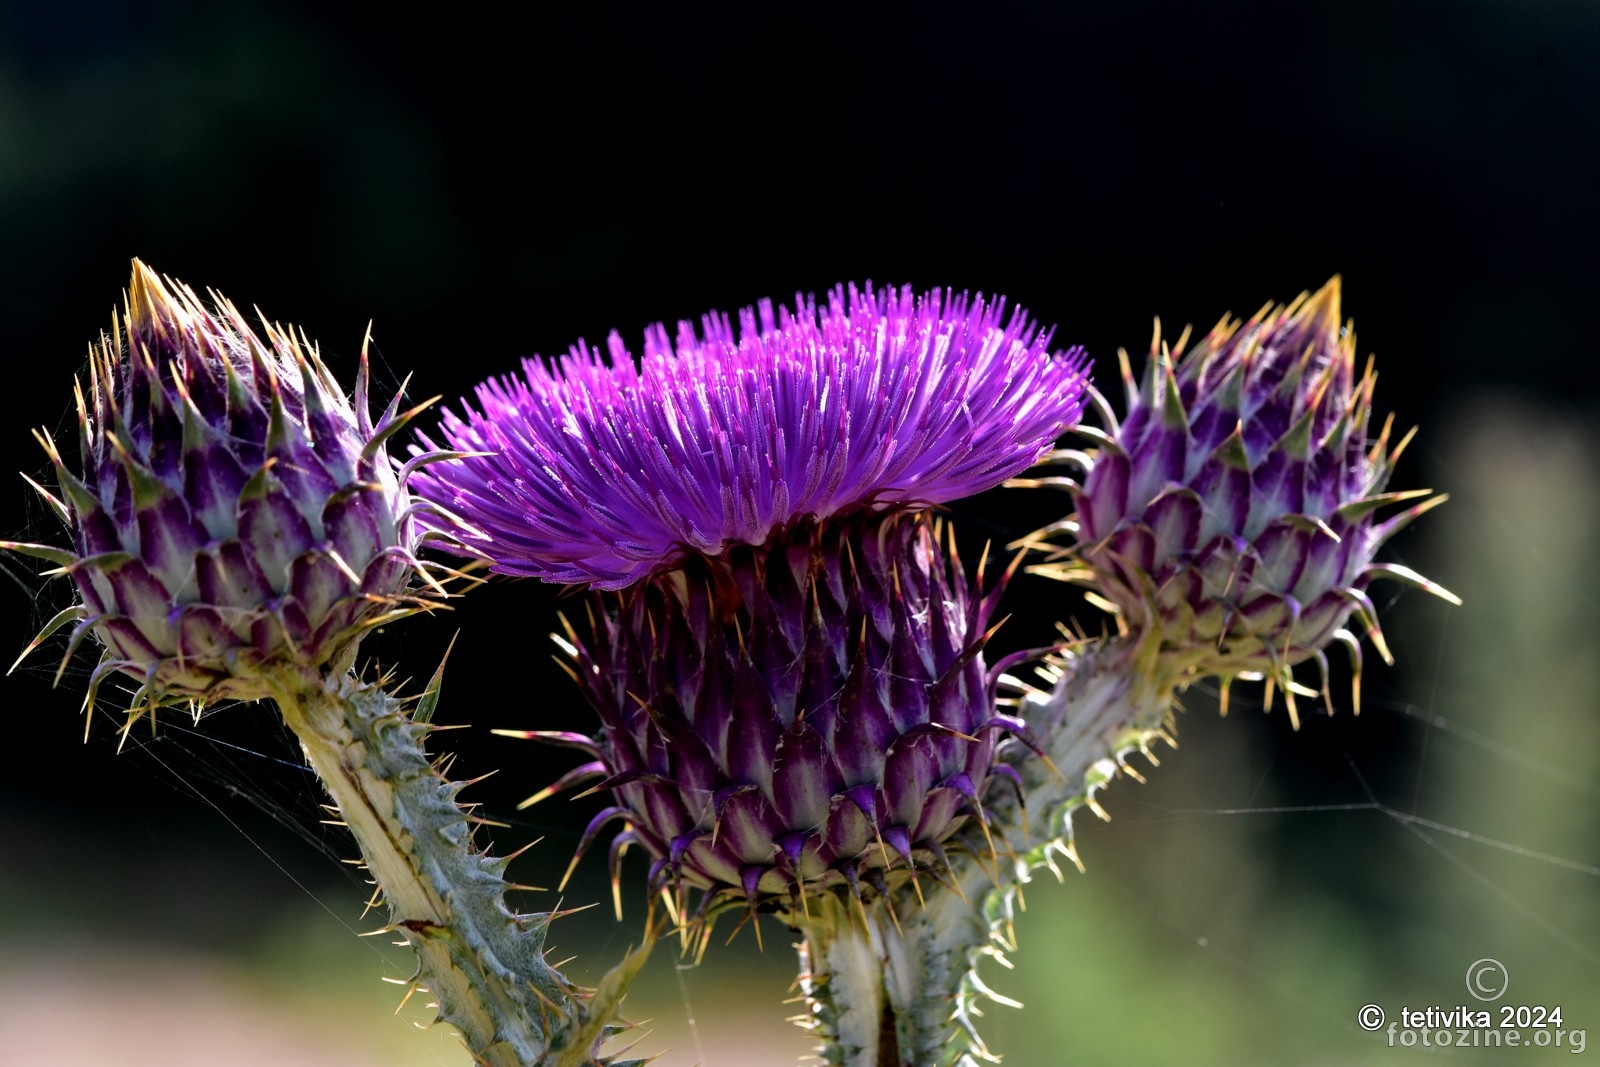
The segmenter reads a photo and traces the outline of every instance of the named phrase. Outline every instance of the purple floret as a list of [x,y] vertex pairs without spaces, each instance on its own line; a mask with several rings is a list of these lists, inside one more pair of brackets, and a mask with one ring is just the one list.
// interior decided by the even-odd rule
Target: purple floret
[[1034,463],[1081,413],[1087,363],[1080,349],[1051,353],[1050,338],[1017,309],[1006,317],[1004,302],[937,290],[917,298],[909,287],[879,292],[834,288],[824,309],[797,296],[798,315],[767,301],[741,312],[737,335],[727,315],[706,315],[700,333],[680,322],[675,343],[660,324],[648,330],[638,366],[614,332],[604,358],[582,342],[552,365],[527,358],[522,375],[489,380],[477,389],[478,408],[446,413],[440,429],[447,448],[490,454],[441,464],[412,476],[411,488],[476,528],[460,540],[489,557],[496,572],[610,589],[626,587],[689,550],[715,556],[732,544],[763,545],[775,529],[801,518],[820,519],[854,507],[941,503],[989,489]]

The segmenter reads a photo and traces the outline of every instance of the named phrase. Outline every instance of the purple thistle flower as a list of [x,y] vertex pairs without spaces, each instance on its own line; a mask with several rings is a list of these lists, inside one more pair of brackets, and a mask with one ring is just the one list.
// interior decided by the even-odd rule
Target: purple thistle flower
[[807,890],[887,885],[887,875],[946,864],[941,844],[981,809],[992,771],[995,734],[1021,725],[998,714],[982,651],[998,590],[970,586],[926,507],[990,488],[1035,462],[1079,415],[1086,382],[1082,352],[1051,354],[1048,335],[996,300],[834,289],[825,308],[744,310],[737,337],[727,316],[706,315],[700,335],[681,323],[675,350],[661,326],[650,330],[638,369],[613,333],[609,365],[581,344],[553,369],[529,359],[523,378],[493,380],[477,390],[481,411],[443,420],[450,448],[486,454],[440,464],[412,480],[417,491],[476,530],[462,539],[501,572],[597,587],[589,642],[564,642],[577,680],[602,721],[597,737],[566,731],[519,732],[581,749],[592,758],[531,800],[597,778],[618,800],[591,823],[579,853],[614,819],[625,821],[611,857],[638,843],[653,857],[652,884],[706,889],[703,907],[725,900],[801,902]]
[[1041,333],[1018,311],[1004,321],[1004,304],[935,290],[918,300],[909,288],[881,293],[836,287],[820,315],[813,299],[797,297],[798,315],[767,302],[741,312],[737,336],[727,315],[707,314],[698,337],[689,323],[679,323],[676,347],[660,324],[647,331],[643,360],[637,368],[615,331],[608,340],[609,363],[582,342],[553,366],[525,359],[523,376],[489,380],[477,389],[480,410],[445,414],[441,431],[452,449],[490,453],[417,474],[412,488],[476,527],[461,540],[486,554],[500,573],[612,589],[627,587],[686,549],[715,556],[731,544],[762,545],[775,529],[803,515],[820,519],[853,507],[938,504],[988,489],[1032,464],[1078,413],[1085,368],[1080,351],[1051,358],[1048,332]]

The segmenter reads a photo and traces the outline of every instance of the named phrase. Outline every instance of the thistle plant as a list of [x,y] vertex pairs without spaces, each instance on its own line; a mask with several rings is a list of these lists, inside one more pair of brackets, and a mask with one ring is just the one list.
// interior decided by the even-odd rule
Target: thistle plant
[[[648,332],[638,366],[613,333],[607,360],[580,344],[554,366],[527,360],[523,375],[489,381],[440,427],[445,444],[466,455],[418,474],[417,491],[463,524],[459,542],[501,573],[589,587],[588,623],[556,638],[601,725],[593,735],[569,730],[500,731],[574,747],[588,759],[528,801],[589,781],[614,798],[585,833],[580,852],[612,822],[611,869],[635,845],[649,856],[648,880],[703,949],[712,919],[726,909],[773,912],[801,934],[801,983],[825,1061],[857,1067],[967,1063],[989,1056],[972,1023],[986,987],[977,965],[1014,949],[1009,924],[1018,886],[1072,851],[1071,818],[1140,751],[1170,733],[1177,694],[1201,678],[1266,678],[1293,700],[1312,692],[1292,672],[1336,640],[1360,652],[1344,623],[1357,616],[1386,656],[1366,582],[1392,576],[1449,596],[1406,568],[1373,562],[1381,543],[1440,497],[1377,521],[1384,506],[1428,494],[1384,492],[1403,442],[1369,438],[1374,374],[1354,375],[1354,337],[1340,324],[1338,283],[1240,326],[1226,320],[1190,353],[1154,346],[1142,389],[1130,383],[1125,421],[1094,393],[1103,426],[1077,428],[1091,447],[1047,451],[1079,415],[1086,383],[1081,352],[1050,353],[1050,336],[984,300],[836,289],[825,307],[745,310],[737,334],[725,316]],[[1031,570],[1084,585],[1116,619],[1116,633],[1063,645],[1036,665],[1048,684],[1034,687],[983,661],[1002,582],[967,581],[931,507],[996,485],[1041,458],[1075,467],[1074,476],[1019,479],[1012,484],[1069,488],[1076,511],[1019,546],[1048,553]]]
[[[555,639],[598,727],[498,731],[578,749],[585,759],[525,803],[585,784],[612,797],[584,832],[573,861],[606,835],[619,912],[626,852],[647,856],[646,887],[698,952],[721,915],[773,914],[797,932],[807,1017],[826,1063],[851,1067],[967,1066],[989,1056],[974,1023],[989,990],[978,967],[1016,949],[1010,922],[1020,886],[1074,853],[1072,821],[1129,762],[1171,735],[1179,695],[1203,679],[1257,680],[1299,720],[1299,698],[1330,697],[1326,648],[1345,645],[1359,686],[1362,630],[1387,659],[1368,583],[1388,577],[1455,599],[1413,570],[1375,558],[1384,541],[1444,497],[1387,488],[1406,438],[1373,427],[1374,369],[1356,373],[1354,333],[1341,320],[1339,281],[1241,324],[1226,318],[1193,348],[1155,339],[1140,380],[1123,353],[1124,416],[1088,385],[1085,357],[998,300],[867,287],[726,316],[649,332],[637,364],[619,338],[488,382],[397,462],[386,445],[425,406],[368,416],[366,358],[350,401],[304,337],[269,324],[261,337],[226,300],[212,306],[136,263],[125,316],[91,353],[88,390],[77,393],[81,464],[76,473],[43,433],[60,495],[34,485],[71,532],[72,547],[0,542],[53,563],[78,594],[28,648],[70,625],[67,659],[87,641],[102,648],[84,706],[113,678],[137,683],[123,730],[163,706],[272,699],[350,826],[426,986],[482,1065],[559,1067],[611,1063],[599,1050],[643,951],[631,952],[591,994],[577,989],[542,958],[548,915],[511,912],[504,865],[472,844],[472,819],[424,751],[440,675],[413,704],[354,674],[360,641],[374,627],[438,605],[457,570],[416,556],[425,540],[502,573],[588,589],[585,616]],[[940,506],[1001,484],[1068,491],[1072,513],[1021,542],[1005,574],[967,577]],[[1101,635],[991,663],[985,654],[1008,582],[1021,564],[1032,574],[1076,583],[1115,620]],[[1016,477],[1039,461],[1066,471]],[[1012,673],[1031,658],[1037,684]],[[1099,425],[1077,424],[1089,400]],[[1069,430],[1087,445],[1055,448]]]
[[415,557],[422,540],[451,536],[446,523],[424,532],[417,519],[429,506],[412,498],[406,485],[416,471],[451,454],[422,454],[400,467],[387,454],[387,441],[427,405],[401,412],[398,395],[375,422],[369,415],[365,351],[353,399],[347,398],[308,339],[269,323],[262,337],[220,296],[210,308],[190,289],[160,278],[136,260],[124,315],[90,352],[88,388],[76,391],[81,467],[74,473],[48,434],[38,434],[54,469],[60,495],[33,484],[70,533],[72,548],[4,541],[0,547],[48,560],[74,587],[77,601],[50,621],[24,654],[62,627],[72,626],[62,668],[87,639],[102,649],[85,698],[86,717],[107,680],[126,676],[137,682],[123,730],[167,705],[187,706],[194,715],[221,700],[273,700],[353,833],[391,914],[391,929],[417,952],[419,970],[412,984],[433,994],[441,1017],[459,1028],[477,1063],[502,1066],[593,1064],[616,998],[640,957],[628,958],[593,1002],[543,961],[542,945],[550,914],[515,914],[506,907],[505,863],[473,846],[470,816],[424,750],[440,676],[414,707],[352,671],[362,637],[374,628],[436,605],[450,570]]

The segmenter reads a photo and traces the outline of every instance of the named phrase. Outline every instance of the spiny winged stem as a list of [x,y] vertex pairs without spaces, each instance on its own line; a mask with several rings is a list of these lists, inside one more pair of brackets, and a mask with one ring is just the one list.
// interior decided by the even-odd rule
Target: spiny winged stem
[[830,895],[790,920],[801,933],[801,980],[824,1061],[835,1067],[974,1067],[979,1060],[994,1060],[974,1027],[981,999],[1019,1006],[987,988],[976,968],[987,957],[1010,967],[1006,954],[1016,949],[1011,927],[1020,889],[1041,867],[1061,876],[1056,857],[1078,863],[1072,844],[1072,815],[1085,805],[1100,813],[1094,795],[1122,769],[1135,750],[1151,758],[1149,746],[1156,738],[1170,740],[1165,728],[1176,688],[1156,664],[1154,642],[1119,637],[1079,646],[1053,665],[1062,675],[1050,694],[1031,691],[1022,704],[1023,716],[1046,758],[1020,747],[1013,761],[1022,783],[1021,799],[998,790],[988,807],[988,840],[979,828],[969,828],[959,848],[949,849],[950,870],[938,883],[909,882],[885,895],[858,901]]
[[[545,963],[544,939],[552,914],[514,914],[505,904],[507,858],[493,858],[474,846],[468,817],[455,799],[462,786],[444,780],[425,753],[423,740],[433,727],[409,715],[401,699],[351,676],[325,677],[313,671],[283,670],[273,677],[273,696],[358,843],[363,858],[390,908],[391,926],[417,952],[419,965],[415,982],[436,998],[440,1017],[458,1027],[476,1062],[487,1067],[626,1067],[623,1061],[603,1060],[597,1049],[615,1029],[610,1025],[626,987],[649,953],[649,936],[588,996]],[[429,711],[438,686],[437,675],[425,698]]]

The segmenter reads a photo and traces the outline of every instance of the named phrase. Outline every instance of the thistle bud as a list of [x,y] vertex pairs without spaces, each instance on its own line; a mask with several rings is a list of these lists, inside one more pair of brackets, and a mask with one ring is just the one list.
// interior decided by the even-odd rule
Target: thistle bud
[[[1141,384],[1136,384],[1124,352],[1121,358],[1129,410],[1119,425],[1113,416],[1094,453],[1059,453],[1088,467],[1081,484],[1070,485],[1076,504],[1071,564],[1045,568],[1093,588],[1133,633],[1153,636],[1180,678],[1265,676],[1284,685],[1293,711],[1292,665],[1313,657],[1327,671],[1323,650],[1333,640],[1347,645],[1359,670],[1360,642],[1345,626],[1352,615],[1360,619],[1383,657],[1389,657],[1366,586],[1375,577],[1399,578],[1453,600],[1453,596],[1403,566],[1374,562],[1378,547],[1413,519],[1445,499],[1426,490],[1385,492],[1392,467],[1411,436],[1392,442],[1392,416],[1370,437],[1375,371],[1355,372],[1355,335],[1341,320],[1339,279],[1335,278],[1315,294],[1261,312],[1244,324],[1225,318],[1192,349],[1162,344],[1157,330]],[[1387,504],[1421,500],[1382,521],[1376,516]]]
[[29,648],[66,623],[74,623],[67,658],[91,633],[104,650],[85,705],[106,676],[119,672],[141,682],[134,709],[182,701],[198,706],[224,698],[255,699],[268,695],[268,676],[283,667],[338,672],[349,664],[361,636],[372,626],[424,603],[410,589],[418,531],[404,481],[386,454],[385,441],[411,417],[392,404],[375,425],[368,414],[365,353],[353,401],[347,398],[305,336],[268,324],[263,341],[226,299],[209,309],[185,286],[164,280],[135,260],[124,319],[91,350],[88,388],[76,391],[82,471],[72,473],[48,435],[38,434],[55,469],[61,496],[39,489],[71,533],[72,549],[7,542],[3,547],[51,559],[76,588],[79,602],[56,617]]

